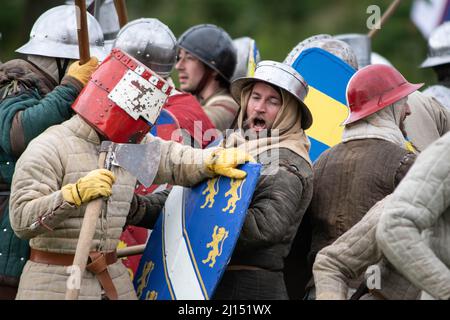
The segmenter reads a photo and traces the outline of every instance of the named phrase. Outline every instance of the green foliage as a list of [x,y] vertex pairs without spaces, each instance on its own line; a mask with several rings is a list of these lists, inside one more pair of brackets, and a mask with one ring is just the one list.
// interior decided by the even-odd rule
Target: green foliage
[[[263,59],[283,60],[287,54],[298,42],[311,35],[322,33],[327,33],[332,35],[344,33],[367,33],[366,21],[370,15],[366,12],[368,5],[378,5],[383,13],[388,7],[392,0],[181,0],[159,1],[127,0],[127,4],[130,20],[142,17],[155,17],[167,24],[178,37],[190,26],[202,23],[212,23],[223,27],[233,37],[250,36],[256,40]],[[435,83],[433,71],[419,69],[418,66],[426,56],[426,41],[410,20],[411,0],[403,1],[395,13],[375,36],[372,42],[373,50],[389,59],[410,81]],[[0,45],[0,59],[6,60],[15,57],[14,49],[25,42],[30,30],[23,30],[26,6],[32,1],[12,1],[0,0],[1,7],[0,16],[0,32],[4,33]],[[43,8],[48,1],[39,0]]]

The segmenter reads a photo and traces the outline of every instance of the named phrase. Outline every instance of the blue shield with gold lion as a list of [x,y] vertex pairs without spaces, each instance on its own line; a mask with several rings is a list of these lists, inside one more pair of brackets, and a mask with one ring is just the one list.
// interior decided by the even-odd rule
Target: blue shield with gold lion
[[211,298],[217,285],[221,278],[230,259],[238,238],[260,174],[261,164],[248,163],[239,168],[247,172],[246,179],[232,179],[221,176],[203,182],[193,188],[174,187],[166,200],[166,204],[151,234],[134,280],[135,288],[139,299],[146,300],[207,300]]

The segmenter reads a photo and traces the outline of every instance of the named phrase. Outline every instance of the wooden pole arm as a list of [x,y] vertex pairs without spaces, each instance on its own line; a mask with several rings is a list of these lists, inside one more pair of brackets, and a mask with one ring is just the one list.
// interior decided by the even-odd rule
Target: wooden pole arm
[[87,20],[86,5],[85,0],[75,0],[75,5],[79,8],[76,11],[78,40],[79,48],[80,62],[80,66],[88,62],[90,58],[89,40]]
[[127,9],[126,8],[125,0],[114,0],[114,3],[118,17],[119,21],[119,25],[121,29],[128,21]]
[[137,245],[124,248],[120,249],[117,250],[117,257],[120,258],[137,255],[143,254],[144,251],[146,247],[146,244],[142,244],[144,245]]
[[[79,271],[80,283],[81,285],[82,281],[89,255],[92,242],[94,236],[99,215],[100,215],[104,201],[102,197],[97,199],[90,201],[86,208],[75,253],[73,264]],[[67,288],[65,300],[77,300],[79,295],[80,288]],[[105,163],[106,156],[107,152],[101,152],[99,156],[99,168],[103,168]]]

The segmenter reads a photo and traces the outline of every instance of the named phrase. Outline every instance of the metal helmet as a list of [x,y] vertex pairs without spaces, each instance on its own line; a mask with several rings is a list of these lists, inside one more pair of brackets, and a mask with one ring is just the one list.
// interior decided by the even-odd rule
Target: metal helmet
[[426,60],[421,64],[421,68],[427,68],[450,63],[450,22],[446,22],[441,25],[432,32],[429,38],[428,43],[428,55]]
[[177,44],[175,36],[167,26],[157,19],[149,18],[143,18],[129,22],[121,29],[113,46],[126,52],[141,62],[164,78],[169,76],[176,62],[177,48]]
[[[30,34],[30,41],[15,51],[23,54],[72,59],[79,60],[79,53],[77,29],[76,6],[72,5],[62,5],[53,8],[47,11],[40,16],[34,24]],[[104,41],[102,29],[99,24],[93,16],[87,13],[87,17],[90,49],[90,54],[96,57],[101,61],[106,57],[107,53],[104,48]]]
[[242,89],[251,83],[260,82],[264,82],[276,86],[289,92],[298,102],[301,109],[302,115],[301,124],[302,122],[302,128],[306,130],[312,125],[312,116],[310,111],[304,102],[304,100],[309,90],[308,85],[302,76],[294,69],[290,66],[283,63],[267,60],[259,62],[256,67],[254,75],[251,77],[245,77],[237,79],[231,83],[231,93],[234,99],[240,103]]
[[327,34],[318,34],[320,35],[315,35],[305,39],[297,44],[289,53],[283,62],[284,63],[288,65],[292,65],[303,51],[308,48],[311,48],[310,44],[319,40],[330,39],[332,39],[332,36]]
[[184,49],[221,75],[225,80],[230,81],[235,69],[237,61],[237,53],[232,40],[227,32],[217,26],[210,24],[203,24],[191,27],[180,36],[178,40],[178,47]]
[[[117,35],[120,30],[120,26],[118,17],[115,6],[113,0],[86,0],[86,5],[88,12],[92,14],[96,19],[99,23],[102,29],[104,37],[105,43],[105,48],[108,54],[110,52],[113,46],[114,41]],[[74,5],[75,1],[73,0],[66,0],[66,4]]]
[[341,34],[343,35],[338,35],[334,37],[334,38],[345,42],[351,46],[356,56],[359,68],[362,68],[366,66],[371,64],[371,41],[369,37],[365,34]]
[[366,117],[406,97],[424,85],[422,84],[412,84],[407,81],[400,72],[393,67],[379,64],[373,64],[365,67],[356,72],[350,80],[347,86],[346,97],[347,95],[347,104],[350,108],[350,112],[349,116],[344,123],[346,125]]
[[247,37],[242,37],[233,40],[233,42],[237,52],[237,61],[236,68],[232,77],[232,80],[242,77],[249,76],[253,76],[256,66],[261,60],[259,51],[257,47],[256,42],[254,39]]

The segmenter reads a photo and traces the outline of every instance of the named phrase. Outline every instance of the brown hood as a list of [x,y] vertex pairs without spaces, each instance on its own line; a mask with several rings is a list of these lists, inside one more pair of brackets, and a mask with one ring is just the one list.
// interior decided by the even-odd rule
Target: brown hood
[[271,129],[271,135],[267,137],[263,137],[246,140],[244,136],[243,124],[246,117],[247,104],[249,100],[253,84],[251,84],[243,88],[241,95],[241,107],[237,122],[237,128],[239,131],[232,134],[224,142],[226,147],[241,147],[244,143],[247,151],[254,157],[270,149],[281,148],[287,148],[300,156],[311,164],[311,161],[309,156],[310,142],[301,126],[301,110],[296,99],[286,91],[282,89],[281,90],[283,104],[279,111]]

